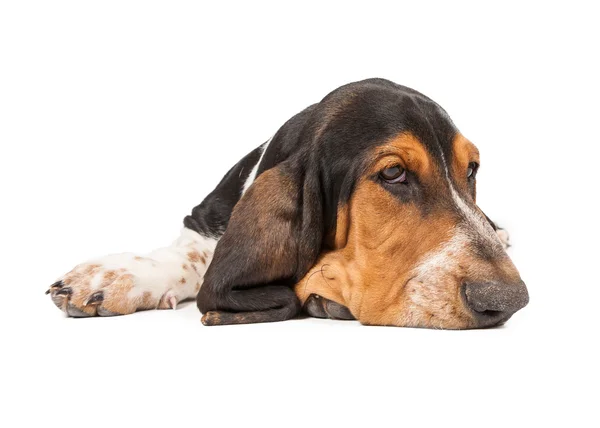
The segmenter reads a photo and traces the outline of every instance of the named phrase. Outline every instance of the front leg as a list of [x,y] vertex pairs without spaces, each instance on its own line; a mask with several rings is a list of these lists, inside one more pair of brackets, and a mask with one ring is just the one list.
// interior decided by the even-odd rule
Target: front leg
[[139,310],[175,308],[178,302],[195,297],[202,284],[206,270],[212,258],[217,239],[204,237],[192,230],[184,228],[180,237],[170,246],[156,250],[146,255],[127,253],[112,255],[80,264],[53,284],[47,292],[57,307],[71,317],[107,316],[129,314]]
[[325,318],[343,320],[354,320],[356,319],[348,309],[348,308],[328,299],[322,297],[316,294],[311,294],[306,301],[303,307],[304,312],[308,314],[309,316],[317,318]]

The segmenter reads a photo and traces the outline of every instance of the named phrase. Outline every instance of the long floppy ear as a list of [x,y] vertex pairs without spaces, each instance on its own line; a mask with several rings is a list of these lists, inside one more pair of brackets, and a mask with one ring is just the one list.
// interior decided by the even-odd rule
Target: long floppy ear
[[230,221],[225,232],[216,248],[213,260],[207,271],[197,298],[197,306],[204,315],[201,322],[205,325],[239,324],[278,321],[292,318],[300,312],[301,306],[292,287],[314,264],[321,250],[323,231],[322,199],[318,182],[318,174],[308,174],[283,163],[261,174],[234,208]]

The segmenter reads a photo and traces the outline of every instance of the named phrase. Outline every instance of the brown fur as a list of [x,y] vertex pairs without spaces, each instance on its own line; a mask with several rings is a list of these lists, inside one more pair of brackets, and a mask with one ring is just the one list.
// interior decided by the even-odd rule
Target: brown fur
[[260,272],[260,282],[266,283],[279,278],[288,276],[292,273],[290,269],[295,265],[295,253],[292,249],[295,245],[291,220],[297,216],[297,207],[295,203],[296,184],[276,167],[261,174],[234,208],[230,225],[240,230],[239,236],[245,236],[244,240],[252,244],[252,258],[263,267]]
[[451,174],[455,177],[455,181],[458,185],[460,189],[466,192],[467,190],[466,180],[464,178],[467,169],[470,162],[480,163],[480,159],[479,152],[475,145],[468,140],[460,133],[454,138],[453,145],[453,162],[451,168]]
[[205,264],[206,262],[206,257],[205,255],[201,255],[198,251],[194,250],[189,252],[188,252],[187,256],[189,261],[192,263],[201,263]]
[[127,298],[127,295],[134,285],[133,275],[129,274],[123,274],[110,284],[111,286],[104,289],[105,296],[104,297],[104,301],[102,305],[105,309],[111,312],[121,314],[128,314],[136,311],[138,302]]
[[[349,203],[338,210],[338,220],[332,250],[322,254],[315,265],[295,287],[296,294],[303,303],[313,293],[346,306],[363,324],[415,326],[441,328],[467,328],[475,325],[470,311],[465,308],[459,293],[462,278],[481,276],[482,271],[498,273],[498,269],[505,269],[505,275],[514,276],[516,271],[507,256],[485,263],[473,257],[468,241],[454,253],[449,253],[448,258],[454,260],[452,271],[440,266],[427,272],[427,279],[418,270],[420,265],[429,255],[434,253],[454,236],[459,219],[457,213],[448,207],[449,192],[441,171],[418,140],[410,134],[401,134],[373,151],[373,163],[363,179],[359,182]],[[425,214],[413,203],[403,204],[379,184],[368,178],[379,171],[397,164],[415,173],[433,201],[438,201]],[[455,143],[456,159],[452,168],[453,175],[466,177],[467,163],[479,160],[476,148],[459,134]]]
[[[76,291],[69,296],[68,302],[82,309],[86,314],[95,315],[96,311],[95,306],[86,306],[85,304],[88,298],[91,293],[90,288],[92,278],[103,268],[98,264],[90,264],[88,265],[80,265],[76,267],[64,277],[62,281],[64,285],[70,287]],[[67,303],[67,298],[64,298],[65,304]]]

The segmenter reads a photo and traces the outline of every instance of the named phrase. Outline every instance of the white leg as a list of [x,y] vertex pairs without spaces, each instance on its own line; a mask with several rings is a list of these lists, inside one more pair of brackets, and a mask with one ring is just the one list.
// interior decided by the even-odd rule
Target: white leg
[[139,310],[152,309],[176,308],[178,302],[195,297],[202,284],[205,272],[212,258],[218,239],[205,237],[184,227],[179,238],[170,246],[159,249],[145,255],[126,253],[111,255],[80,264],[53,284],[48,291],[57,306],[71,316],[78,317],[99,315],[103,316],[129,314]]

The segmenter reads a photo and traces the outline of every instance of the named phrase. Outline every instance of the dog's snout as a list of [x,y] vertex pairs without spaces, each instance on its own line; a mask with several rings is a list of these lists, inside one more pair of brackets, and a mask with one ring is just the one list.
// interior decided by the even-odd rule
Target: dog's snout
[[472,310],[480,326],[487,326],[496,325],[504,322],[510,318],[513,314],[527,305],[529,301],[529,297],[527,289],[523,281],[512,284],[489,282],[491,283],[468,283],[464,284],[464,291],[467,306]]

